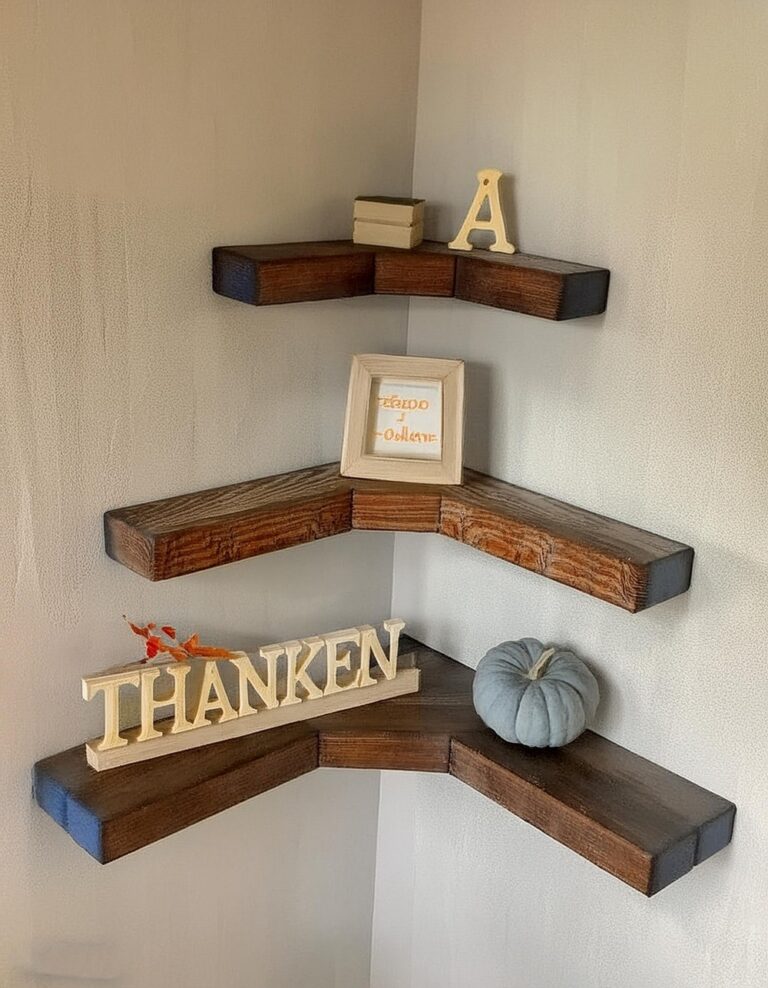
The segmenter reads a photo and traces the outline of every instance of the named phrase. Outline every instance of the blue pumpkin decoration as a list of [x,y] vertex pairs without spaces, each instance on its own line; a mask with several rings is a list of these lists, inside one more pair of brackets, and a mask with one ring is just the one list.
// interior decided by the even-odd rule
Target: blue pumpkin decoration
[[475,709],[485,724],[506,741],[533,747],[558,747],[567,744],[581,734],[594,716],[599,702],[599,688],[595,678],[583,661],[570,651],[556,647],[546,648],[537,639],[525,638],[518,641],[504,642],[488,651],[478,665],[473,684],[473,698]]

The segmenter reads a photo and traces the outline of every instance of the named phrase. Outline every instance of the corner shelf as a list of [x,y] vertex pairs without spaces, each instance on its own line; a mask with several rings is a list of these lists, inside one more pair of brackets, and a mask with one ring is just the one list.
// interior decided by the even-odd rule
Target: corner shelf
[[104,516],[106,551],[112,558],[147,579],[159,581],[354,530],[436,532],[635,613],[686,591],[690,584],[693,549],[685,545],[466,469],[462,486],[431,486],[341,478],[337,463],[108,511]]
[[403,649],[413,648],[422,674],[421,692],[100,773],[88,768],[82,745],[38,762],[34,770],[36,801],[75,841],[99,861],[105,864],[319,767],[408,770],[447,773],[496,802],[546,834],[649,897],[731,842],[735,805],[590,731],[562,749],[533,750],[502,742],[483,726],[471,705],[472,670],[416,642],[404,638]]
[[448,297],[555,320],[563,320],[598,314],[606,310],[609,270],[520,253],[509,255],[476,249],[470,252],[455,251],[440,243],[426,242],[411,250],[354,244],[351,240],[265,245],[216,247],[213,251],[213,290],[223,296],[254,305],[268,305],[376,294],[391,294]]

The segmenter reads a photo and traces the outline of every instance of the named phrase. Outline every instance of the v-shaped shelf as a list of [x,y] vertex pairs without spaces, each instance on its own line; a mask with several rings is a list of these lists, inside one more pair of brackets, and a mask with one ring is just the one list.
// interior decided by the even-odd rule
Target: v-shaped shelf
[[215,247],[213,253],[213,288],[218,294],[253,305],[268,305],[376,294],[385,294],[448,297],[555,320],[570,319],[602,313],[606,306],[609,278],[607,269],[520,253],[510,255],[475,249],[470,252],[451,250],[443,243],[426,242],[410,250],[355,244],[348,240],[264,245]]
[[460,486],[431,486],[341,478],[336,463],[318,467],[108,511],[105,516],[106,551],[114,559],[150,580],[162,580],[358,529],[439,533],[630,611],[637,612],[686,591],[690,583],[694,549],[674,541],[469,470]]
[[88,767],[82,745],[45,759],[35,765],[35,792],[38,803],[73,839],[100,862],[107,863],[319,767],[386,769],[448,773],[647,896],[654,894],[730,843],[735,810],[732,803],[589,731],[563,749],[534,750],[503,742],[485,728],[472,707],[472,670],[420,644],[404,638],[403,651],[414,648],[422,677],[421,692],[224,742],[98,773]]

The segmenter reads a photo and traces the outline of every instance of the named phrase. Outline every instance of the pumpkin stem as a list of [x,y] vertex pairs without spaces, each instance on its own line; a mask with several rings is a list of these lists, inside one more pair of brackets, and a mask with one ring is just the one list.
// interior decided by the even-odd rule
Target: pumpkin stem
[[538,680],[544,673],[549,662],[556,650],[555,648],[550,648],[543,651],[538,659],[528,672],[528,678],[533,681]]

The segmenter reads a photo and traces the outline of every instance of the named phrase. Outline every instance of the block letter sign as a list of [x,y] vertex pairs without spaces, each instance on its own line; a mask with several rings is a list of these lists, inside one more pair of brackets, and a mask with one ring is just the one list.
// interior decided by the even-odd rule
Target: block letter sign
[[[197,651],[224,654],[226,658],[173,659],[150,667],[138,665],[83,679],[83,698],[89,700],[102,693],[104,705],[104,735],[85,744],[88,764],[98,771],[224,740],[417,691],[419,687],[419,670],[412,667],[398,669],[399,638],[405,622],[392,618],[382,623],[390,641],[387,655],[373,626],[367,625],[262,647],[257,655],[202,648]],[[120,731],[121,688],[139,690],[140,725]],[[156,710],[171,708],[172,717],[155,722]]]
[[[507,238],[505,223],[500,201],[499,184],[502,173],[499,169],[484,169],[477,172],[478,187],[462,226],[455,239],[448,244],[449,248],[458,250],[471,251],[473,247],[469,240],[469,234],[474,230],[490,230],[495,234],[495,242],[488,247],[493,252],[515,253],[516,248]],[[480,212],[487,199],[490,215],[488,220],[479,219]]]

